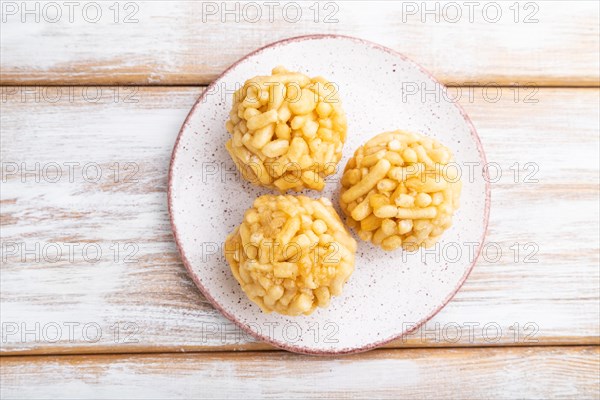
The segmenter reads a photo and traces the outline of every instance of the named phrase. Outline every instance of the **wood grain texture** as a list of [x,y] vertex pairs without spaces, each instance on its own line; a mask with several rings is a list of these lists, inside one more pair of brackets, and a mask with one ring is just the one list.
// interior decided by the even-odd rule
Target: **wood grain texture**
[[95,22],[98,11],[80,5],[70,12],[67,6],[58,6],[62,16],[57,19],[56,10],[43,2],[28,6],[32,13],[26,14],[22,3],[14,2],[16,8],[4,10],[0,44],[2,55],[0,79],[3,85],[22,84],[161,84],[196,85],[207,84],[242,56],[262,46],[284,38],[317,33],[350,35],[373,41],[403,53],[421,64],[445,83],[473,85],[531,83],[540,86],[597,86],[599,82],[599,4],[593,1],[562,1],[510,2],[479,2],[473,7],[460,2],[371,2],[366,7],[364,2],[301,2],[300,11],[296,2],[277,2],[275,7],[258,1],[259,10],[248,2],[233,2],[226,6],[221,2],[195,2],[138,1],[134,2],[99,2],[99,17]]
[[[3,88],[0,151],[2,162],[1,218],[2,266],[0,316],[2,324],[2,355],[27,354],[268,349],[245,335],[213,309],[194,286],[181,263],[172,239],[166,204],[167,172],[172,145],[183,121],[202,88],[144,88],[102,88],[102,95],[96,102],[86,88],[65,88],[60,100],[53,102],[59,88],[7,88]],[[509,89],[494,103],[473,88],[472,102],[467,95],[460,100],[480,133],[489,161],[501,165],[503,178],[492,185],[492,206],[488,242],[498,243],[503,255],[497,262],[492,247],[488,259],[480,259],[469,279],[450,304],[416,333],[389,345],[393,347],[565,344],[599,344],[599,229],[598,198],[599,92],[594,89],[540,89],[535,95],[536,103],[515,102]],[[539,183],[524,183],[524,177],[534,170],[523,168],[526,162],[536,163],[540,170],[531,177]],[[527,242],[539,246],[530,263],[524,260],[533,251],[522,249]],[[82,249],[88,243],[88,259],[93,261],[98,247],[102,253],[97,262],[86,261]],[[103,176],[95,183],[95,167],[82,168],[88,163],[96,163]],[[520,176],[515,184],[513,163],[520,162]],[[516,263],[511,246],[519,242],[521,249]],[[67,244],[79,243],[70,261]],[[53,262],[56,244],[62,249],[61,259]],[[54,183],[56,166],[56,162],[64,175]],[[26,246],[28,253],[15,252],[13,245]],[[116,162],[120,173],[115,179]]]
[[334,358],[318,358],[279,352],[257,353],[168,354],[156,355],[29,357],[2,357],[2,398],[60,399],[73,397],[102,399],[115,398],[149,399],[170,398],[376,398],[446,398],[450,399],[481,398],[513,399],[568,398],[593,399],[598,397],[599,351],[597,347],[539,348],[402,350],[381,350],[359,355]]

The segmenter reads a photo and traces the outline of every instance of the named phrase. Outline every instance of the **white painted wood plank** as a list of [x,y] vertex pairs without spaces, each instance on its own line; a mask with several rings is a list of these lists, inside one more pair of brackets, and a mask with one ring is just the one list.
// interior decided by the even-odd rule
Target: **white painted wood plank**
[[538,348],[402,350],[374,351],[360,355],[334,358],[322,358],[294,355],[280,352],[246,353],[135,355],[112,356],[6,357],[1,358],[2,398],[35,398],[44,399],[83,398],[106,399],[117,398],[146,399],[173,398],[319,398],[386,398],[511,399],[598,398],[599,351],[597,347],[536,347]]
[[538,85],[564,85],[597,86],[599,82],[599,2],[587,1],[481,2],[472,3],[443,1],[427,4],[415,1],[391,2],[386,1],[370,2],[340,1],[315,3],[311,2],[237,2],[226,5],[222,2],[164,1],[107,2],[83,3],[71,9],[61,2],[37,2],[26,6],[21,2],[5,1],[3,5],[0,45],[2,55],[0,80],[5,84],[207,84],[240,57],[264,45],[288,37],[318,33],[351,35],[376,42],[403,53],[423,65],[445,83],[474,85],[524,83],[532,82]]
[[[2,270],[0,316],[3,337],[1,345],[2,354],[163,351],[209,349],[263,349],[267,347],[246,337],[208,304],[192,283],[181,264],[172,239],[166,206],[166,177],[171,149],[182,121],[202,89],[198,88],[142,88],[125,102],[128,92],[120,91],[115,103],[114,88],[103,88],[105,96],[96,102],[84,101],[80,88],[57,102],[49,102],[50,91],[37,103],[16,88],[3,88],[0,153],[3,169],[1,199]],[[599,272],[598,157],[599,128],[598,91],[594,89],[542,89],[536,94],[538,103],[514,103],[512,96],[504,96],[496,103],[486,102],[480,94],[462,101],[480,133],[490,162],[496,162],[503,168],[502,180],[492,185],[492,208],[488,241],[498,243],[504,254],[496,263],[492,247],[487,261],[482,258],[456,298],[420,331],[391,346],[451,346],[523,344],[598,344],[599,330]],[[523,183],[523,174],[516,184],[511,167],[516,162],[538,164],[537,183]],[[11,243],[34,249],[39,242],[41,260],[14,255]],[[51,263],[53,247],[44,260],[42,250],[47,244],[58,244],[63,252],[61,260]],[[525,263],[525,243],[535,243],[539,247],[533,263]],[[98,247],[103,252],[99,262],[86,262],[81,248],[88,243],[90,260]],[[82,173],[85,163],[97,163],[103,173],[99,182],[94,182],[94,164]],[[32,169],[40,162],[39,184],[34,173],[22,174],[22,164]],[[51,162],[59,165],[64,175],[56,182]],[[516,263],[511,245],[520,243],[521,251]],[[67,244],[80,243],[69,261]],[[140,167],[134,178],[126,178],[133,170],[129,162]],[[72,183],[67,163],[75,163]],[[120,176],[115,183],[115,163],[119,163]],[[124,257],[135,249],[133,264]],[[457,325],[461,336],[455,341]],[[120,250],[115,260],[115,245]]]

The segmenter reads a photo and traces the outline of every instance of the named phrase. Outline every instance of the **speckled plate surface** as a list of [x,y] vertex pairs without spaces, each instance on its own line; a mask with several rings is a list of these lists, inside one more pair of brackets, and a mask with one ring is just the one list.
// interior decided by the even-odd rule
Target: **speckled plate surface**
[[[401,336],[434,316],[456,293],[472,269],[484,239],[489,215],[489,185],[481,172],[486,161],[482,146],[473,126],[461,108],[443,95],[443,87],[423,68],[394,51],[360,39],[329,35],[318,35],[287,39],[255,51],[232,66],[209,87],[192,109],[181,130],[173,151],[169,180],[169,209],[175,238],[184,263],[197,286],[212,304],[237,325],[260,340],[291,351],[315,354],[351,353],[371,349]],[[338,174],[332,177],[322,193],[307,191],[307,195],[314,197],[328,196],[337,207],[341,172],[348,159],[359,145],[378,133],[398,129],[418,132],[435,137],[452,149],[463,176],[461,207],[455,216],[453,227],[445,233],[437,248],[427,253],[386,252],[359,240],[355,271],[339,297],[333,298],[329,309],[318,309],[311,316],[291,317],[264,313],[246,297],[230,271],[223,254],[223,243],[227,234],[242,221],[243,214],[257,196],[273,192],[250,185],[237,173],[224,145],[229,135],[224,127],[232,102],[233,92],[247,79],[256,75],[268,75],[277,64],[312,76],[321,75],[337,84],[348,119],[348,137]],[[467,163],[476,163],[471,174]]]

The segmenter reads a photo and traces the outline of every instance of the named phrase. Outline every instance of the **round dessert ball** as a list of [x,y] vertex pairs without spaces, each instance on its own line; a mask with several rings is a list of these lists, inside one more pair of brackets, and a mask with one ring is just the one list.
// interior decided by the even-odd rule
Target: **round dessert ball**
[[226,145],[228,151],[237,167],[246,179],[258,185],[276,189],[283,193],[289,190],[299,191],[308,188],[321,191],[324,187],[324,178],[334,173],[341,156],[347,129],[346,117],[339,99],[336,85],[321,77],[311,78],[298,72],[291,72],[281,67],[276,67],[270,76],[257,76],[248,80],[234,95],[233,105],[226,127],[231,136]]
[[243,222],[227,238],[225,244],[225,255],[233,274],[248,297],[265,311],[294,316],[302,314],[311,314],[317,306],[328,307],[331,297],[341,294],[343,286],[353,272],[356,243],[344,226],[328,199],[315,200],[304,196],[280,195],[263,195],[255,200],[252,207],[245,212]]
[[447,228],[451,226],[454,212],[458,209],[460,193],[462,187],[458,167],[453,161],[452,152],[436,140],[419,134],[397,131],[379,134],[357,149],[354,155],[347,163],[343,177],[340,199],[340,205],[347,218],[347,223],[356,230],[360,238],[366,241],[370,241],[386,250],[392,250],[402,247],[407,250],[416,250],[419,246],[432,247]]

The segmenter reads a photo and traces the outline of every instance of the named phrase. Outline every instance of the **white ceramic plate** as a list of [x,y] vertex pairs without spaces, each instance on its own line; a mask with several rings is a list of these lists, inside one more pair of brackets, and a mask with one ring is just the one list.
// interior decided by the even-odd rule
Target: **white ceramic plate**
[[[460,107],[445,98],[442,85],[420,66],[391,50],[359,39],[329,35],[313,35],[284,40],[255,51],[232,66],[209,87],[192,109],[181,130],[173,151],[169,181],[169,208],[175,238],[184,263],[195,283],[209,301],[228,318],[256,338],[291,351],[315,354],[349,353],[371,349],[399,337],[432,317],[450,300],[463,283],[474,265],[486,232],[489,210],[489,186],[481,171],[486,159],[481,144],[472,124]],[[227,234],[241,222],[244,212],[258,196],[272,191],[255,187],[242,179],[225,149],[225,143],[229,135],[224,127],[232,102],[233,91],[247,79],[256,75],[268,75],[277,64],[313,76],[322,75],[337,84],[348,121],[348,138],[337,175],[333,176],[322,193],[306,191],[312,197],[328,196],[337,207],[340,175],[348,159],[359,145],[378,133],[399,129],[418,132],[435,137],[452,149],[463,174],[461,207],[455,216],[453,227],[445,233],[435,253],[386,252],[359,240],[355,271],[339,297],[333,298],[329,309],[318,309],[311,316],[291,317],[264,313],[247,298],[234,278],[223,256],[223,243]],[[469,162],[478,164],[472,175],[463,167]]]

